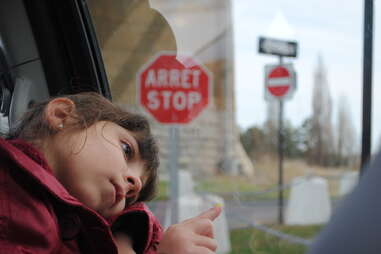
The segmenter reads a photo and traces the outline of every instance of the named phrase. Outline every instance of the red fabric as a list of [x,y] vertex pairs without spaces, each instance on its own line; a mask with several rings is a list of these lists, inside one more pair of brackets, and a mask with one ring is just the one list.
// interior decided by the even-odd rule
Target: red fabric
[[[138,240],[136,237],[135,237],[134,242],[137,242],[139,246],[136,247],[137,251],[147,254],[155,254],[160,240],[162,236],[162,227],[157,219],[147,207],[144,203],[137,203],[125,209],[121,214],[114,217],[110,218],[109,222],[111,223],[116,230],[125,230],[127,234],[131,236],[139,236]],[[144,244],[145,242],[150,244]],[[130,224],[130,227],[127,226]]]
[[45,160],[38,151],[28,144],[20,140],[12,141],[6,141],[0,138],[0,250],[1,254],[36,253],[40,254],[49,253],[65,254],[80,253],[110,254],[118,252],[110,229],[124,231],[137,241],[134,247],[138,249],[137,253],[154,254],[162,233],[160,225],[157,220],[144,204],[136,204],[128,208],[119,215],[107,221],[94,211],[86,207],[68,193],[64,187],[55,178]]

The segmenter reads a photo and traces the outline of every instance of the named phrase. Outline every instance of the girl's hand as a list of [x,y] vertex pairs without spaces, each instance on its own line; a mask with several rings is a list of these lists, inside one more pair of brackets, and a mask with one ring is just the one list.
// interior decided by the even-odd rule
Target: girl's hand
[[120,234],[119,232],[114,234],[114,239],[117,246],[118,252],[120,254],[136,254],[132,247],[132,242],[130,238],[127,234],[121,233]]
[[212,221],[213,221],[221,214],[221,207],[214,207],[200,214],[200,215],[171,226],[165,231],[162,239],[159,244],[158,251],[159,254],[180,254],[210,254],[215,253],[217,246],[216,240],[214,238]]

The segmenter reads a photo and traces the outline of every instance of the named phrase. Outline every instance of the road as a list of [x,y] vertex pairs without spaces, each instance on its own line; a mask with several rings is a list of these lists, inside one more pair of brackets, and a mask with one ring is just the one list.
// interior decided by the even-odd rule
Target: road
[[[228,224],[229,229],[242,228],[248,226],[253,222],[261,224],[266,224],[277,223],[278,217],[278,201],[276,200],[245,201],[234,200],[225,201],[225,206],[224,208]],[[158,201],[156,202],[150,202],[149,206],[154,213],[158,218],[164,226],[165,214],[168,202],[166,201]],[[333,201],[332,205],[333,211],[337,206],[339,201]],[[286,208],[287,203],[285,203]],[[285,215],[285,208],[284,213]]]
[[[278,213],[277,202],[276,200],[256,201],[245,202],[232,200],[233,201],[225,201],[225,206],[224,208],[228,223],[229,229],[239,228],[247,226],[254,221],[257,223],[275,223],[277,219]],[[149,206],[154,213],[158,218],[162,224],[164,224],[165,216],[165,212],[167,208],[168,202],[166,201],[158,201],[154,202],[150,202]]]

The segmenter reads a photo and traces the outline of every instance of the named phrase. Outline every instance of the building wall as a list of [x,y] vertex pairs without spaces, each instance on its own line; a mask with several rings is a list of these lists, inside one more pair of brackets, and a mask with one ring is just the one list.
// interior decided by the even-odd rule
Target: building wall
[[201,175],[214,173],[222,166],[226,172],[235,172],[241,159],[236,148],[239,141],[235,125],[234,94],[234,76],[233,33],[231,19],[232,12],[230,0],[153,0],[149,1],[141,0],[113,0],[112,5],[106,0],[90,0],[89,4],[99,38],[112,92],[113,100],[127,109],[146,114],[152,122],[154,134],[158,138],[161,152],[161,171],[165,172],[168,167],[169,126],[159,124],[141,108],[137,101],[137,93],[136,74],[158,51],[173,51],[180,55],[190,55],[207,68],[213,74],[212,95],[209,107],[188,125],[181,126],[179,147],[180,155],[179,161],[180,167],[187,168]]

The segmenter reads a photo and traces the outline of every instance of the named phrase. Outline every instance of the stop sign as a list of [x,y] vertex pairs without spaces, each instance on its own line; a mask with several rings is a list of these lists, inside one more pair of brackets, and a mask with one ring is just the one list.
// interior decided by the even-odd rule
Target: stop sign
[[265,67],[265,84],[267,97],[271,97],[280,99],[286,97],[290,97],[292,93],[295,89],[295,82],[294,71],[292,65],[288,64],[289,65],[269,65]]
[[182,63],[176,59],[176,53],[163,52],[157,55],[141,68],[137,75],[138,95],[138,101],[158,122],[168,124],[174,124],[178,123],[183,124],[188,123],[194,119],[202,110],[206,108],[209,102],[211,77],[207,69],[195,62],[194,59],[187,57],[182,57]]

